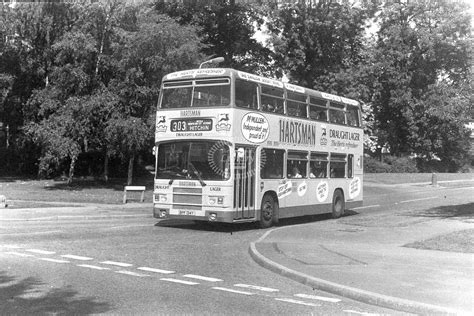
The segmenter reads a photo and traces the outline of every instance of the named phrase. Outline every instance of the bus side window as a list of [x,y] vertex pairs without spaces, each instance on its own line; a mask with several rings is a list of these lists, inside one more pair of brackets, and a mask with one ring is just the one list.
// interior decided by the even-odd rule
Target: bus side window
[[349,106],[348,104],[347,109],[347,123],[349,126],[358,127],[360,126],[359,117],[359,108],[354,106]]
[[326,153],[311,153],[310,156],[310,178],[326,178],[327,176],[328,158],[328,154]]
[[292,151],[288,151],[287,168],[288,178],[307,178],[307,173],[308,153],[306,152]]
[[277,113],[282,114],[284,113],[284,108],[283,89],[268,86],[264,85],[261,85],[261,110],[267,112]]
[[332,102],[330,102],[329,117],[329,121],[332,123],[341,124],[345,124],[345,116],[344,105],[340,103]]
[[320,121],[326,122],[327,120],[327,103],[329,103],[325,100],[314,97],[310,97],[309,99],[310,103],[309,110],[309,115],[310,119]]
[[307,114],[306,95],[299,93],[293,92],[289,92],[288,90],[287,95],[287,114],[290,116],[298,117],[307,118]]
[[283,150],[265,148],[261,150],[260,167],[260,174],[262,179],[283,179],[283,174],[284,159],[285,151]]
[[310,119],[320,121],[326,122],[327,120],[327,112],[326,108],[315,106],[310,105],[310,114],[309,112]]
[[344,154],[339,154],[331,153],[330,158],[330,177],[333,178],[343,178],[345,177],[346,165],[346,155]]
[[258,98],[257,91],[257,85],[258,84],[239,79],[236,79],[235,92],[235,102],[237,107],[256,109],[259,107],[257,102]]
[[341,124],[345,124],[344,111],[341,110],[331,109],[329,111],[329,118],[331,123]]

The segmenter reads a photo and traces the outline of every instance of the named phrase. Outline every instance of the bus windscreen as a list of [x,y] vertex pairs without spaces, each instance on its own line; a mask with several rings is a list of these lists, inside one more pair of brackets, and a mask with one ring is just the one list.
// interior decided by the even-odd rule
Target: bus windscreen
[[168,143],[163,143],[158,146],[158,151],[156,177],[158,179],[196,179],[201,181],[210,180],[227,180],[230,176],[230,152],[229,145],[215,141],[204,141],[183,141]]
[[198,107],[225,107],[230,105],[230,79],[226,78],[219,78],[217,79],[206,79],[177,81],[170,81],[163,84],[161,108],[175,108]]

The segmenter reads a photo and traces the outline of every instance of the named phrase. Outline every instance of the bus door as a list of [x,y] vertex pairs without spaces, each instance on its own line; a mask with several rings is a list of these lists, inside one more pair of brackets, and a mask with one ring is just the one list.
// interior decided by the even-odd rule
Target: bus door
[[243,145],[236,145],[235,161],[234,194],[234,211],[235,209],[234,219],[240,219],[255,218],[255,186],[256,178],[255,174],[256,168],[256,148]]

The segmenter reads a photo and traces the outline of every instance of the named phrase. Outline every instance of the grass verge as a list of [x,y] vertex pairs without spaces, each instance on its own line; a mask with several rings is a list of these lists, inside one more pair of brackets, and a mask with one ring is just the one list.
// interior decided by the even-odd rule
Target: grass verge
[[[44,207],[46,203],[49,206],[62,206],[74,203],[121,204],[123,197],[123,189],[126,179],[114,179],[107,182],[100,180],[76,180],[69,186],[66,181],[46,180],[28,180],[11,178],[7,179],[0,179],[0,195],[6,196],[9,207]],[[145,194],[145,202],[151,202],[152,198],[153,178],[149,179],[137,179],[135,185],[144,185],[148,188]],[[135,198],[134,192],[126,194],[132,198]],[[137,193],[138,198],[140,193]]]
[[[364,176],[364,181],[373,183],[388,184],[420,183],[431,183],[432,179],[432,173],[365,173]],[[436,173],[437,181],[446,181],[469,180],[474,180],[474,173]]]

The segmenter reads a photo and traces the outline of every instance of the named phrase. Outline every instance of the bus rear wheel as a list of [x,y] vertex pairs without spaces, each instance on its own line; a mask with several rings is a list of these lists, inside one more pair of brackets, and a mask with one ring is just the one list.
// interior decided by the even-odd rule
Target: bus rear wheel
[[332,208],[332,218],[338,218],[344,215],[345,205],[345,201],[344,196],[341,190],[336,190],[334,193],[333,197]]
[[278,215],[277,217],[278,211],[278,204],[273,197],[269,194],[265,194],[262,200],[261,208],[260,213],[260,227],[263,228],[267,228],[271,227],[274,223],[277,223]]

